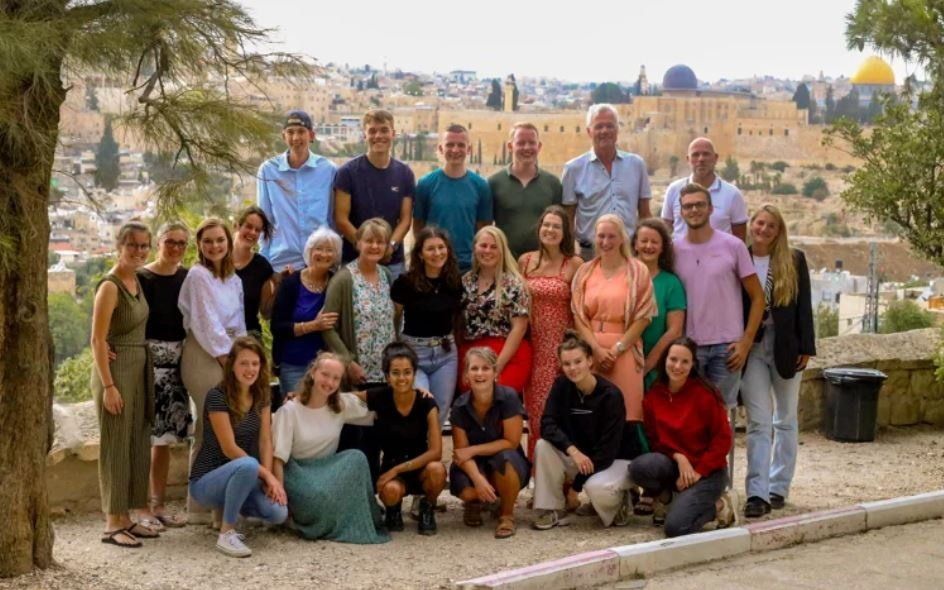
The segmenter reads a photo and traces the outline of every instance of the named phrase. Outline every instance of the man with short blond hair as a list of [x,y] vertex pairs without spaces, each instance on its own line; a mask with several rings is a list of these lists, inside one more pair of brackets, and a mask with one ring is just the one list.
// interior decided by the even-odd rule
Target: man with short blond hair
[[339,168],[334,187],[334,216],[336,228],[344,239],[343,262],[349,262],[358,256],[355,248],[357,228],[367,219],[379,217],[387,221],[393,229],[389,246],[387,265],[395,277],[405,270],[402,242],[410,227],[415,189],[415,178],[411,169],[404,163],[392,157],[393,143],[396,135],[393,115],[388,111],[380,109],[367,111],[363,118],[363,127],[367,152],[350,160]]
[[744,241],[746,236],[746,229],[748,214],[746,203],[738,188],[722,179],[715,171],[719,157],[711,140],[705,137],[698,137],[690,143],[686,157],[692,172],[690,176],[676,180],[669,185],[666,191],[661,216],[676,236],[684,235],[688,229],[681,210],[679,196],[681,189],[687,185],[696,183],[708,189],[713,207],[710,223],[713,228],[733,235]]
[[472,243],[477,230],[493,221],[492,195],[487,182],[475,172],[467,169],[467,159],[471,149],[471,142],[468,130],[463,125],[453,124],[447,127],[437,148],[444,161],[443,167],[433,171],[421,178],[417,185],[415,207],[413,213],[413,231],[415,235],[427,225],[435,225],[445,230],[450,237],[460,268],[464,272],[472,267]]
[[562,202],[567,207],[574,225],[575,235],[581,247],[581,255],[586,261],[593,257],[594,223],[602,214],[611,213],[618,215],[624,222],[631,239],[635,231],[637,221],[651,216],[650,207],[651,192],[646,165],[641,156],[618,150],[619,116],[614,106],[604,103],[591,105],[587,114],[587,132],[592,144],[591,150],[565,164],[562,178],[563,190]]
[[508,167],[493,174],[488,180],[492,192],[495,224],[506,233],[511,251],[516,258],[529,251],[536,250],[539,246],[536,234],[536,224],[545,208],[553,204],[562,204],[562,184],[556,176],[538,167],[538,157],[542,148],[537,127],[530,122],[518,122],[511,128],[507,147],[513,160]]

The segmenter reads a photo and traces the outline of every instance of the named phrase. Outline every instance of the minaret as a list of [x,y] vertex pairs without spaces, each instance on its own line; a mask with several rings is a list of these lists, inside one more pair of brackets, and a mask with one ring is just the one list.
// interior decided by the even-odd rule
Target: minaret
[[637,84],[638,84],[638,93],[641,95],[650,95],[650,86],[647,78],[646,71],[644,63],[640,68],[639,76]]
[[514,103],[515,81],[511,74],[505,78],[503,92],[503,112],[514,112]]

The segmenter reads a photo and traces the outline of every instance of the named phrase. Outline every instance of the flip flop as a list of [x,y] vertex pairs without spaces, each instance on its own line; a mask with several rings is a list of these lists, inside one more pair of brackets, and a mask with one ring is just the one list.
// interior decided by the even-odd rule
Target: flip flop
[[135,523],[125,529],[126,532],[137,538],[148,539],[158,538],[160,536],[159,532],[155,531],[140,523]]
[[[126,529],[118,529],[108,532],[107,530],[101,538],[101,543],[109,544],[125,548],[139,548],[143,544],[132,534]],[[129,543],[121,542],[115,539],[118,535],[122,535],[133,541]]]

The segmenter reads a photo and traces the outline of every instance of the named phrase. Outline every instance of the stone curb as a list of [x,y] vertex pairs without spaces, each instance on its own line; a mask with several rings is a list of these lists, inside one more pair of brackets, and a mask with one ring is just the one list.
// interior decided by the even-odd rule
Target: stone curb
[[494,589],[513,590],[561,590],[647,576],[658,572],[752,552],[774,550],[800,543],[817,541],[831,537],[861,533],[872,529],[944,517],[944,489],[917,495],[870,502],[750,524],[745,526],[582,553],[473,579],[456,582],[455,587],[464,590]]

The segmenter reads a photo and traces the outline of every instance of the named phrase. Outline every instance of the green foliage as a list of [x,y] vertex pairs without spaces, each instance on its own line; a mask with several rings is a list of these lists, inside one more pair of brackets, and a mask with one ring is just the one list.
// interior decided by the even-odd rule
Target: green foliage
[[839,318],[837,309],[833,309],[821,302],[817,307],[814,313],[814,326],[816,338],[824,338],[837,336],[839,327]]
[[404,93],[410,96],[418,97],[423,96],[423,91],[422,86],[419,81],[415,80],[411,80],[404,85],[403,89]]
[[824,117],[825,123],[829,124],[832,123],[835,118],[836,112],[836,105],[834,97],[834,90],[831,84],[827,87],[827,91],[825,99],[825,110]]
[[669,159],[670,177],[674,177],[676,176],[680,159],[677,155],[671,155]]
[[53,396],[57,401],[65,403],[72,403],[84,401],[91,399],[90,381],[92,368],[94,364],[91,349],[86,347],[81,353],[63,362],[56,371],[53,388]]
[[105,124],[103,135],[98,147],[95,158],[96,168],[94,178],[96,186],[112,191],[117,187],[120,174],[119,157],[119,147],[113,136],[113,132],[111,118],[107,118]]
[[59,260],[60,256],[55,252],[50,249],[47,253],[47,268],[52,266],[56,264]]
[[798,193],[798,191],[795,185],[791,183],[778,183],[780,184],[775,184],[771,190],[771,193],[775,195],[794,195]]
[[802,190],[802,196],[814,198],[821,200],[830,194],[826,181],[820,176],[813,176],[804,182]]
[[911,300],[905,299],[890,303],[880,318],[879,332],[886,334],[901,332],[931,327],[934,325],[934,315],[930,312],[921,308],[918,304]]
[[736,181],[740,176],[740,170],[737,162],[732,156],[728,156],[725,161],[724,167],[721,169],[720,174],[725,181],[732,182]]
[[770,168],[781,173],[782,173],[790,166],[786,161],[778,160],[769,165]]
[[604,82],[591,91],[591,104],[597,104],[601,103],[620,104],[630,103],[630,98],[629,93],[625,91],[622,87],[615,83],[609,82]]
[[801,83],[797,88],[792,98],[796,105],[797,109],[810,109],[811,99],[809,90],[805,83]]
[[52,293],[48,297],[49,324],[55,350],[55,362],[57,366],[65,360],[80,352],[88,345],[90,326],[90,319],[88,311],[68,293]]

